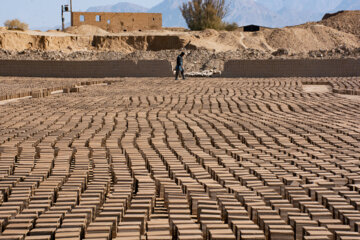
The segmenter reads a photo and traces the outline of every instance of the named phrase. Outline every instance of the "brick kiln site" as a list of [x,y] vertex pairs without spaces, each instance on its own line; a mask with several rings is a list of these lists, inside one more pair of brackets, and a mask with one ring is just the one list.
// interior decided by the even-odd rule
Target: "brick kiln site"
[[[353,240],[360,239],[360,167],[360,101],[356,94],[360,94],[360,82],[358,77],[338,78],[201,78],[175,82],[172,78],[103,78],[97,79],[0,77],[0,96],[2,96],[0,116],[0,209],[1,239],[52,240],[86,239],[109,240],[163,240],[167,239],[216,240],[303,240]],[[29,96],[15,101],[3,99]],[[349,96],[337,93],[354,94]]]

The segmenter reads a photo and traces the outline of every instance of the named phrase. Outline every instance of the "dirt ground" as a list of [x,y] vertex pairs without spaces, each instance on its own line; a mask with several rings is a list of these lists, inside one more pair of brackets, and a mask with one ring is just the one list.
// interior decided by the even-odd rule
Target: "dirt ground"
[[332,88],[328,85],[303,85],[303,90],[308,93],[328,93],[332,92]]

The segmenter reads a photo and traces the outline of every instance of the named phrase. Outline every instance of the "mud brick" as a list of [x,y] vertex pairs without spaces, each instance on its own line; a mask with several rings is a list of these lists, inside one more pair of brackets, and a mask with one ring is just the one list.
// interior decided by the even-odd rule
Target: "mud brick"
[[323,212],[311,212],[310,215],[311,219],[314,220],[326,219],[330,219],[332,218],[332,214],[330,212],[326,211],[321,211]]
[[99,239],[104,240],[109,240],[110,238],[108,233],[86,233],[85,236],[84,240],[85,239],[94,239],[101,240]]
[[340,240],[344,238],[344,237],[349,238],[355,239],[359,237],[360,237],[360,234],[356,232],[346,231],[335,231],[334,235],[334,239],[336,240]]
[[0,240],[23,240],[25,239],[24,235],[1,235],[0,238]]
[[292,228],[290,226],[286,225],[269,225],[267,231],[266,235],[267,235],[269,240],[281,240],[294,239],[294,232]]
[[60,228],[55,233],[55,239],[63,238],[80,239],[82,236],[82,232],[81,228],[64,229]]
[[351,231],[351,227],[348,225],[343,225],[339,224],[335,225],[331,224],[327,224],[326,227],[328,231],[330,231],[335,237],[335,233],[338,232],[340,232]]
[[335,225],[342,225],[342,222],[338,219],[319,219],[318,222],[319,222],[319,226]]
[[330,239],[333,239],[333,234],[324,227],[319,227],[305,226],[303,229],[303,236],[326,236]]
[[200,229],[177,229],[178,237],[186,235],[202,235],[202,231],[201,233]]
[[202,228],[202,230],[206,238],[210,238],[210,230],[213,230],[213,232],[215,235],[219,235],[219,233],[215,231],[215,230],[220,230],[224,230],[224,234],[226,232],[228,233],[224,235],[228,235],[229,231],[227,230],[230,230],[230,236],[231,235],[233,235],[233,232],[229,229],[229,226],[226,224],[221,223],[213,224],[209,223],[211,224],[204,224]]
[[35,228],[56,228],[60,227],[60,222],[50,222],[48,223],[37,223],[35,224]]
[[264,223],[265,228],[264,229],[265,235],[268,235],[269,229],[281,229],[283,230],[292,229],[291,226],[286,224],[284,220],[265,220]]
[[229,240],[234,240],[236,239],[234,235],[230,229],[210,229],[209,232],[209,239],[212,240],[222,240],[220,239]]
[[304,240],[329,240],[331,239],[327,236],[304,236]]
[[235,224],[237,225],[233,225],[233,232],[235,233],[236,239],[240,239],[240,235],[241,235],[240,231],[247,230],[260,230],[258,226],[254,224],[248,224],[250,225],[244,224]]
[[116,235],[118,220],[116,217],[106,217],[98,216],[95,220],[94,225],[98,224],[99,225],[106,224],[111,226],[112,236],[115,237]]
[[197,235],[196,234],[192,235],[188,235],[178,236],[178,240],[203,240],[202,236],[201,235]]
[[[70,88],[69,91],[71,93],[75,93],[80,92],[80,88],[78,87],[72,87],[74,88]],[[64,91],[64,93],[65,93],[65,92]]]
[[147,239],[150,240],[172,240],[172,236],[165,236],[167,235],[160,236],[154,235],[156,236],[148,235],[147,234]]
[[91,223],[86,230],[85,238],[94,238],[94,236],[98,236],[98,237],[110,239],[112,234],[111,224],[107,226],[105,225],[98,226]]
[[257,236],[264,235],[264,232],[262,230],[256,229],[242,229],[244,230],[239,230],[237,234],[237,239],[242,239],[242,237],[247,236]]
[[295,235],[295,239],[302,239],[303,235],[303,227],[308,226],[316,226],[318,225],[316,221],[310,220],[295,219],[294,222]]
[[225,218],[225,221],[229,223],[236,220],[245,220],[249,219],[249,218],[248,214],[246,210],[227,210],[227,218]]
[[136,239],[140,239],[141,233],[141,222],[130,222],[128,223],[120,223],[118,227],[117,239],[118,238],[122,238],[124,239],[132,237],[132,238]]
[[7,229],[31,229],[33,225],[32,223],[11,223],[7,225],[6,228]]
[[280,199],[282,200],[271,200],[270,203],[271,207],[275,210],[279,210],[280,207],[292,207],[292,206],[289,201],[285,199]]
[[346,224],[350,225],[352,231],[355,231],[356,227],[356,222],[360,222],[360,218],[359,214],[344,214],[343,216],[343,220]]
[[266,233],[268,228],[268,227],[272,225],[274,226],[275,225],[279,225],[286,226],[286,224],[284,220],[283,221],[280,217],[276,219],[272,218],[268,218],[262,219],[260,221],[260,228],[264,230]]
[[86,219],[64,219],[63,223],[61,224],[61,228],[71,228],[78,227],[82,229],[83,231],[86,228],[87,224],[87,223]]
[[52,239],[50,235],[48,236],[27,236],[26,235],[25,240],[50,240]]
[[56,229],[57,228],[42,228],[36,229],[38,228],[35,228],[33,229],[29,232],[30,237],[31,236],[38,236],[49,235],[53,237],[55,233]]
[[344,211],[354,210],[353,209],[355,208],[352,206],[347,204],[341,203],[329,203],[329,209],[333,214],[334,218],[340,218],[340,213]]
[[6,236],[15,235],[21,235],[25,236],[29,233],[30,229],[12,229],[14,228],[10,229],[6,228],[2,233],[2,235]]
[[170,229],[174,236],[180,236],[180,232],[179,231],[183,232],[185,231],[190,232],[188,231],[194,230],[194,232],[198,231],[199,229],[199,225],[196,224],[190,220],[177,220],[170,222]]
[[300,211],[298,208],[290,207],[282,207],[280,208],[279,209],[279,215],[280,215],[282,219],[287,220],[288,216],[291,215],[297,214],[301,212]]
[[239,239],[242,240],[264,240],[266,239],[264,235],[244,235]]
[[275,213],[274,212],[271,208],[271,207],[265,205],[259,204],[250,204],[248,209],[249,215],[250,213],[250,218],[255,222],[259,221],[258,220],[258,213],[259,211],[261,215],[264,211],[266,216],[266,214],[270,215]]

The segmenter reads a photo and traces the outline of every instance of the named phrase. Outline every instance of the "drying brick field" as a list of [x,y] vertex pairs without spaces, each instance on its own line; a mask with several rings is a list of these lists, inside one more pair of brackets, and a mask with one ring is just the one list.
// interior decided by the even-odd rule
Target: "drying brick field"
[[[55,94],[42,98],[31,98],[0,105],[0,239],[66,240],[85,239],[108,240],[172,240],[236,240],[360,240],[360,119],[360,78],[324,78],[238,79],[193,79],[182,81],[167,79],[125,79],[112,79],[110,85],[82,86],[79,92]],[[1,93],[22,91],[39,87],[53,86],[53,79],[48,83],[43,79],[2,78]],[[78,79],[59,80],[59,85],[79,83]],[[353,94],[348,98],[340,94]]]

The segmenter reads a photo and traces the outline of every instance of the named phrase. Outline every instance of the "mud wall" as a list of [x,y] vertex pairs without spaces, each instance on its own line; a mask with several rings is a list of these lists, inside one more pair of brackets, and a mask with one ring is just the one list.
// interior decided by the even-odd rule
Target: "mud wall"
[[232,60],[225,63],[224,70],[222,76],[228,78],[240,77],[255,78],[285,77],[347,77],[360,76],[360,59],[336,59],[322,60],[301,59],[297,60]]
[[139,31],[157,29],[162,29],[162,13],[126,13],[96,12],[72,12],[72,26],[91,25],[99,27],[103,29],[111,32],[134,31]]
[[87,51],[92,50],[129,52],[137,50],[146,50],[155,51],[175,49],[175,50],[183,48],[188,42],[180,36],[149,35],[129,36],[66,36],[68,35],[60,36],[30,35],[25,33],[15,32],[8,32],[6,33],[0,33],[0,49],[20,51],[29,50],[62,51],[66,52],[75,51]]
[[0,60],[0,76],[36,77],[76,78],[94,78],[117,77],[169,77],[173,75],[171,64],[167,61],[162,60],[142,61],[135,62],[130,60],[112,61],[39,61],[5,60]]

